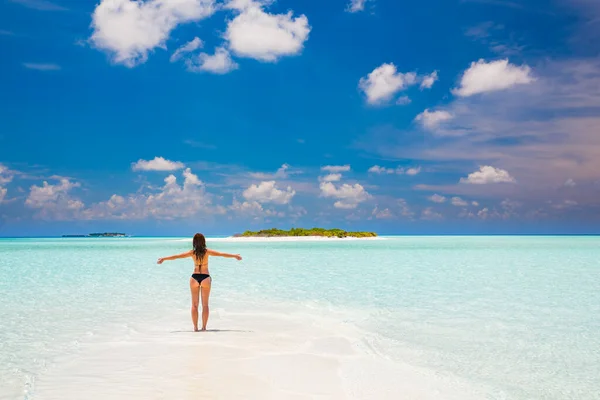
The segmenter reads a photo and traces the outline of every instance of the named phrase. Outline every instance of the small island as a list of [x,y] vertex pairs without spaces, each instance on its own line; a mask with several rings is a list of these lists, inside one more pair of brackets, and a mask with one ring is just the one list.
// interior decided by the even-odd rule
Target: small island
[[235,238],[254,237],[266,238],[275,237],[311,237],[342,238],[350,237],[355,238],[368,238],[377,237],[377,234],[373,232],[350,232],[340,229],[334,229],[314,228],[310,229],[298,228],[293,228],[287,231],[275,228],[253,232],[247,231],[241,234],[234,235]]
[[80,238],[99,237],[127,237],[128,235],[124,233],[109,232],[105,232],[103,233],[92,233],[85,235],[62,235],[63,238]]

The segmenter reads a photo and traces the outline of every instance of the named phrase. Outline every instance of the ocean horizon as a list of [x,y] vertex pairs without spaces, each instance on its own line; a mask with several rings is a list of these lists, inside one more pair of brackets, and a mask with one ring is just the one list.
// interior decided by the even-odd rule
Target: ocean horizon
[[243,255],[242,261],[212,257],[210,267],[213,284],[208,332],[192,333],[188,279],[193,269],[190,259],[156,264],[156,258],[188,250],[187,237],[123,238],[49,238],[31,247],[31,239],[0,240],[0,296],[4,299],[0,312],[0,399],[78,399],[83,392],[90,399],[230,398],[433,399],[597,399],[600,370],[600,325],[597,316],[600,311],[600,237],[429,236],[389,237],[385,240],[248,242],[206,240],[210,248]]
[[[378,236],[383,238],[388,237],[471,237],[484,236],[495,237],[502,236],[511,237],[520,236],[527,237],[531,236],[550,237],[559,236],[557,237],[570,236],[600,236],[600,233],[482,233],[456,233],[420,234],[400,234],[378,234]],[[0,236],[0,239],[124,239],[139,238],[143,239],[164,238],[174,238],[179,239],[188,238],[192,238],[193,234],[189,235],[128,235],[124,237],[90,237],[86,236],[78,237],[64,237],[61,235],[54,235],[10,236]],[[219,235],[206,233],[205,236],[207,239],[216,238],[225,238],[232,237],[236,233]]]

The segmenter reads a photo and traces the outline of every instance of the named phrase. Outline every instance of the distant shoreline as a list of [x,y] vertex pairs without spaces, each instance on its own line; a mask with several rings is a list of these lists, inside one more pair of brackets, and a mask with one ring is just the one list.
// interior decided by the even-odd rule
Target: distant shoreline
[[127,237],[130,236],[124,233],[103,232],[105,233],[101,233],[79,234],[67,234],[60,236],[63,238],[86,238],[107,237]]
[[[353,237],[349,236],[345,237],[307,236],[272,236],[268,237],[260,236],[229,236],[231,237],[219,238],[206,238],[211,241],[224,242],[291,242],[314,241],[357,241],[380,240],[385,240],[383,237]],[[189,239],[183,239],[187,241]]]
[[374,232],[357,232],[347,231],[337,228],[330,229],[318,228],[312,228],[308,229],[302,228],[293,228],[289,230],[283,230],[275,228],[257,231],[246,231],[241,234],[237,234],[233,235],[233,238],[285,238],[314,237],[333,238],[373,238],[379,236]]

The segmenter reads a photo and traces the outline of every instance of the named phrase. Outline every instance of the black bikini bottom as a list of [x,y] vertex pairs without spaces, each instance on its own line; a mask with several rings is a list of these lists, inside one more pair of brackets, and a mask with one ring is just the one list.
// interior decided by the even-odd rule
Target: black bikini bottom
[[193,274],[192,277],[194,279],[200,284],[203,280],[210,277],[210,275],[206,274]]

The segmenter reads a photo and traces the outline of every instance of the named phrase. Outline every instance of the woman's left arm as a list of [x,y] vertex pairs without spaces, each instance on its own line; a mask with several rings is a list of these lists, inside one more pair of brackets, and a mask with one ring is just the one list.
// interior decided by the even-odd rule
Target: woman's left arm
[[213,256],[223,257],[228,258],[234,258],[238,260],[240,260],[243,258],[238,254],[232,254],[215,251],[216,250],[207,249],[207,251],[208,255]]
[[171,256],[158,259],[157,264],[161,264],[165,261],[175,260],[178,259],[190,257],[192,256],[193,252],[191,249],[190,251],[176,255]]

